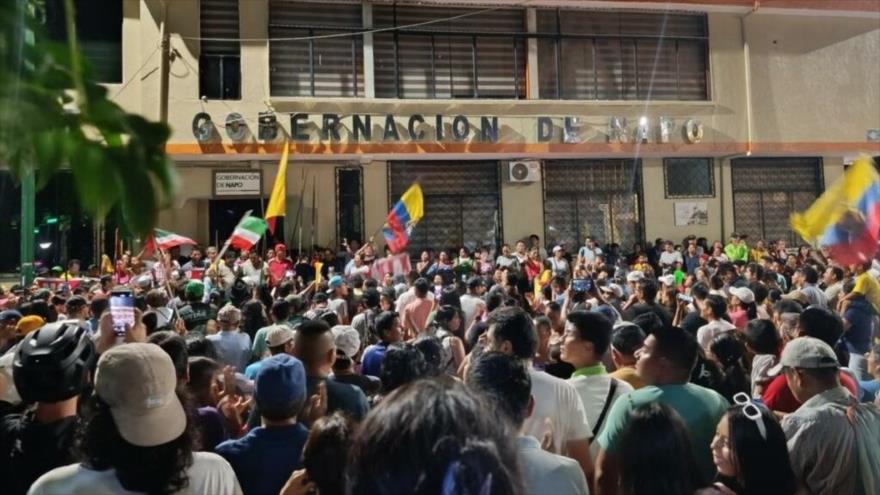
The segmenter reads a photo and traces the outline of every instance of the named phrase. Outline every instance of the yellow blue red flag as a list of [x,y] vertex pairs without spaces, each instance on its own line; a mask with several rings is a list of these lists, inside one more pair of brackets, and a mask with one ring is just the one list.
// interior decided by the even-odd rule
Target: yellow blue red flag
[[834,260],[845,265],[860,263],[871,260],[877,251],[880,234],[880,177],[871,158],[861,155],[844,174],[803,213],[794,213],[791,217],[791,227],[807,241],[829,249]]
[[419,184],[415,183],[406,191],[395,205],[389,212],[386,218],[386,222],[383,228],[383,234],[386,244],[393,253],[398,253],[406,248],[409,242],[409,237],[413,228],[424,215],[424,200],[422,190]]

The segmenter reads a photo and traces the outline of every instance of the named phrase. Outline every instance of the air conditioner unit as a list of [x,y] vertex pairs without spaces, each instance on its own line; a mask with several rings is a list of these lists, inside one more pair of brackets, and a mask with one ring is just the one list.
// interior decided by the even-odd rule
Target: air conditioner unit
[[540,161],[512,161],[508,163],[509,181],[511,183],[530,183],[540,180]]

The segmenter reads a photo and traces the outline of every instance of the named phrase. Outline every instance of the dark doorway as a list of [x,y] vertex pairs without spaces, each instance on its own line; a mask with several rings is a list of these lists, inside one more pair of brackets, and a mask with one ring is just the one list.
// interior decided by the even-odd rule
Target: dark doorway
[[[252,210],[251,216],[263,217],[265,202],[257,197],[250,199],[235,199],[209,200],[209,235],[208,244],[220,247],[229,237],[240,220],[248,210]],[[279,241],[283,239],[283,219],[280,219],[275,236]],[[272,235],[267,230],[266,239],[268,243],[273,241]]]
[[337,196],[337,238],[341,243],[343,239],[364,242],[363,215],[363,204],[362,169],[358,168],[336,168]]

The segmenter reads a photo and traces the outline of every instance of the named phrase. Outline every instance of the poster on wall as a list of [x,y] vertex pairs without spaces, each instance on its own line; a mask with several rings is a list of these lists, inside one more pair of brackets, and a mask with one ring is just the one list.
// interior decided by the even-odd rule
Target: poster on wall
[[708,207],[706,202],[674,202],[675,226],[708,225]]

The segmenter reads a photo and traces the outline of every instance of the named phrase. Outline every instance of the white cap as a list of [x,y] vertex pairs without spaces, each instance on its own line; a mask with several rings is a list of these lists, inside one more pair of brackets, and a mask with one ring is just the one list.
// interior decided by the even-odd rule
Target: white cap
[[755,302],[755,296],[753,292],[749,288],[743,287],[730,287],[729,292],[732,296],[736,296],[741,302],[746,304],[750,304]]
[[557,245],[553,247],[552,252],[555,253],[564,249],[561,247],[563,246]]
[[331,328],[337,350],[341,352],[350,359],[356,355],[360,348],[360,336],[357,330],[350,326],[338,325]]
[[626,277],[627,282],[637,282],[645,278],[644,273],[641,271],[633,271],[629,273],[628,273]]
[[621,287],[617,284],[612,283],[606,286],[603,286],[599,288],[600,291],[613,293],[616,297],[621,298],[623,295],[623,291]]
[[661,277],[660,278],[659,276],[658,281],[665,285],[670,287],[674,286],[675,282],[675,277],[672,275],[666,275]]

